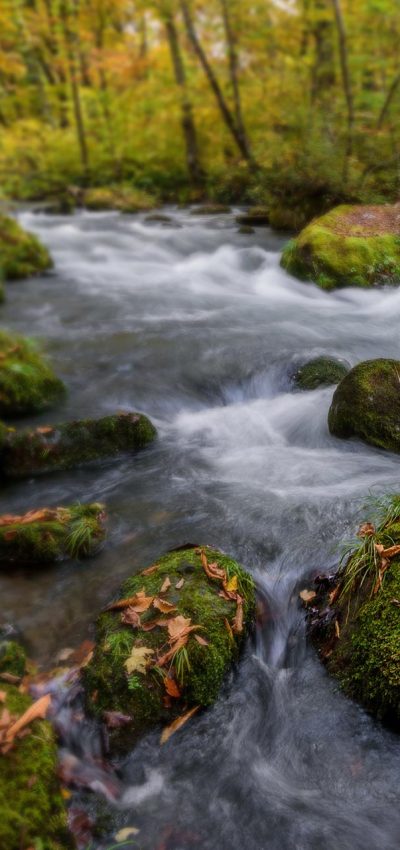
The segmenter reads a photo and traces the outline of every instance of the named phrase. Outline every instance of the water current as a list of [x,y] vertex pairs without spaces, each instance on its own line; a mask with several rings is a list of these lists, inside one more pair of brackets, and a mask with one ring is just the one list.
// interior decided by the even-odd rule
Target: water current
[[[242,562],[254,575],[270,611],[214,707],[195,718],[161,750],[158,731],[146,736],[120,765],[118,800],[110,808],[112,830],[129,825],[140,830],[129,847],[149,850],[398,850],[400,843],[400,741],[339,692],[306,642],[298,592],[315,572],[332,569],[338,560],[337,544],[353,533],[367,495],[399,488],[399,458],[355,441],[340,441],[329,435],[326,419],[333,389],[294,392],[289,377],[298,362],[322,353],[343,358],[351,365],[369,357],[399,357],[400,289],[368,291],[345,289],[328,294],[293,279],[278,267],[284,238],[266,229],[251,235],[238,235],[233,216],[203,217],[167,208],[171,223],[146,222],[145,217],[103,213],[57,217],[25,211],[20,214],[21,224],[37,233],[52,252],[56,269],[49,276],[8,286],[8,301],[2,309],[2,325],[41,339],[70,391],[63,407],[27,421],[36,424],[130,409],[146,412],[158,427],[158,441],[134,458],[10,485],[1,495],[1,512],[19,512],[44,505],[99,500],[107,502],[110,532],[108,545],[96,559],[82,563],[70,562],[39,571],[17,570],[0,576],[2,618],[17,625],[34,659],[45,668],[64,646],[75,646],[93,634],[92,625],[98,611],[115,593],[122,579],[150,563],[166,550],[190,541],[214,544]],[[88,805],[104,807],[101,796]],[[83,741],[74,744],[84,758]]]

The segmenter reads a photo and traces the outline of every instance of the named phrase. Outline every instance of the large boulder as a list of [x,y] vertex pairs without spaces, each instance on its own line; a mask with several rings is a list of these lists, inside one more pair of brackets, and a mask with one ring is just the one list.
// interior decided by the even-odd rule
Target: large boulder
[[328,416],[328,424],[331,433],[337,437],[346,438],[355,436],[373,445],[396,452],[400,452],[400,361],[388,359],[376,359],[358,364],[346,375],[335,390]]
[[301,595],[308,606],[308,628],[311,639],[328,669],[338,680],[347,694],[361,703],[376,716],[390,723],[400,732],[400,497],[396,495],[382,501],[376,524],[369,521],[362,524],[358,532],[359,543],[350,547],[349,557],[335,576],[318,576],[314,591],[303,591]]
[[342,361],[325,356],[320,356],[307,361],[296,370],[292,378],[293,382],[298,389],[305,390],[313,390],[322,387],[338,384],[349,371],[348,366]]
[[34,430],[13,431],[9,430],[1,433],[0,467],[4,474],[11,478],[20,478],[54,471],[74,468],[103,459],[117,456],[124,452],[132,452],[143,448],[155,438],[156,430],[148,418],[144,415],[132,412],[122,412],[97,419],[78,420],[49,426],[42,426]]
[[24,278],[43,272],[52,267],[52,261],[47,250],[34,235],[23,230],[15,220],[0,213],[0,275],[3,279],[12,280]]
[[63,383],[54,373],[31,340],[0,331],[0,415],[12,417],[41,411],[52,406],[61,400],[65,393],[65,387]]
[[216,550],[190,546],[167,554],[155,564],[126,581],[117,600],[99,618],[97,624],[97,641],[92,660],[83,670],[88,710],[108,725],[113,746],[119,748],[132,745],[141,734],[160,723],[169,723],[189,710],[208,706],[216,700],[224,678],[238,655],[253,618],[255,607],[255,592],[253,580],[234,560]]
[[378,285],[400,283],[400,205],[384,206],[340,205],[321,217],[315,219],[303,229],[297,238],[290,241],[283,252],[281,263],[285,269],[301,280],[312,281],[328,291],[337,287],[352,286],[367,288]]
[[0,514],[0,566],[26,565],[31,566],[55,562],[70,558],[90,557],[100,550],[105,538],[105,507],[100,503],[72,505],[68,507],[40,508],[23,515]]

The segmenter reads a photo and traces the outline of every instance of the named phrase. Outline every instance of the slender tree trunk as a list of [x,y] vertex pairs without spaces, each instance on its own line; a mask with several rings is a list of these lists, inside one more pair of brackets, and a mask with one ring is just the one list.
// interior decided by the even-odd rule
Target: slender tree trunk
[[182,130],[185,142],[187,167],[191,182],[195,186],[199,186],[204,183],[205,175],[200,163],[196,128],[193,113],[192,105],[187,92],[186,75],[179,44],[178,34],[173,16],[169,15],[165,21],[166,32],[176,81],[180,91],[181,103],[181,118]]
[[237,146],[241,154],[246,161],[251,162],[253,161],[236,125],[234,117],[226,101],[217,79],[200,42],[193,21],[188,4],[185,0],[180,0],[180,5],[188,37],[204,71],[215,97],[223,119]]
[[229,9],[229,4],[230,0],[221,0],[222,14],[224,26],[229,67],[230,78],[233,94],[234,110],[237,131],[241,138],[243,148],[247,151],[248,158],[251,158],[251,152],[243,117],[239,84],[238,61],[235,36],[232,28]]
[[395,77],[392,82],[390,86],[379,116],[377,124],[377,128],[381,129],[385,120],[393,99],[400,85],[400,71]]
[[343,178],[346,182],[348,175],[348,167],[349,159],[352,153],[353,144],[354,110],[354,103],[350,76],[348,58],[347,35],[342,12],[341,4],[340,0],[332,0],[338,37],[340,62],[343,86],[347,108],[347,140],[343,173]]
[[77,72],[77,63],[75,54],[74,35],[70,27],[69,18],[68,0],[63,0],[60,4],[60,14],[63,28],[68,64],[73,106],[76,129],[83,172],[87,175],[89,168],[89,157],[79,87],[79,80]]

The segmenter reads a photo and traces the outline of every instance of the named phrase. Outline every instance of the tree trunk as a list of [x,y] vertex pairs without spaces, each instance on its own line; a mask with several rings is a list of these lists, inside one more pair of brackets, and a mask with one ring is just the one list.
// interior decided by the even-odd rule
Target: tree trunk
[[380,113],[377,124],[377,128],[381,129],[385,120],[387,114],[391,105],[393,99],[400,85],[400,71],[393,80],[386,97]]
[[339,50],[341,70],[343,86],[347,107],[347,140],[343,173],[343,178],[346,182],[348,175],[348,165],[349,159],[352,153],[353,141],[354,111],[354,104],[349,70],[348,57],[347,36],[341,6],[340,0],[332,0],[338,36]]
[[165,21],[166,32],[174,71],[175,79],[180,91],[181,97],[181,118],[182,130],[185,142],[187,167],[191,182],[195,186],[199,186],[204,183],[205,175],[200,163],[197,136],[193,113],[192,105],[187,93],[186,76],[185,70],[180,49],[178,35],[173,17],[170,14]]
[[89,169],[89,157],[81,102],[77,69],[77,64],[74,47],[74,34],[70,28],[69,17],[68,0],[63,0],[60,4],[60,16],[62,21],[68,64],[72,98],[74,115],[78,142],[83,170],[86,176]]
[[234,110],[237,131],[240,136],[243,148],[247,151],[247,157],[251,159],[251,153],[243,118],[238,73],[238,60],[236,48],[236,39],[232,28],[229,10],[229,4],[230,0],[221,0],[222,14],[224,26],[229,67],[230,78],[233,94]]
[[246,161],[252,162],[252,159],[247,148],[242,139],[233,115],[226,101],[217,79],[205,53],[197,35],[188,4],[185,0],[180,0],[180,5],[188,37],[204,71],[215,97],[223,119],[237,146],[241,154]]

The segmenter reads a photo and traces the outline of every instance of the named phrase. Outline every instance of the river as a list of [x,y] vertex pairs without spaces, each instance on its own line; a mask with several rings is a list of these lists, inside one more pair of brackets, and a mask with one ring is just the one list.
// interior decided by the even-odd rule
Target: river
[[400,288],[374,291],[340,290],[329,294],[290,278],[278,265],[284,238],[266,229],[240,236],[232,216],[202,217],[171,207],[171,223],[146,222],[145,217],[83,212],[67,217],[21,212],[21,224],[39,235],[55,259],[55,272],[43,278],[7,285],[8,301],[2,309],[2,325],[43,340],[58,373],[69,386],[69,396],[61,408],[28,420],[27,424],[49,423],[133,408],[149,415],[158,428],[158,441],[139,455],[113,463],[9,485],[1,495],[1,513],[75,501],[106,501],[109,515],[109,542],[100,556],[82,563],[70,562],[39,571],[19,570],[0,575],[2,619],[17,624],[34,659],[45,668],[61,649],[92,636],[95,616],[126,576],[153,562],[163,551],[187,542],[214,544],[242,562],[255,577],[270,611],[214,707],[196,717],[161,750],[158,731],[146,736],[120,766],[121,794],[116,807],[109,806],[112,820],[108,843],[94,843],[96,849],[111,846],[115,830],[128,825],[140,830],[128,847],[154,850],[398,850],[400,842],[400,740],[340,693],[306,643],[298,593],[314,573],[332,569],[338,560],[338,543],[353,534],[367,496],[399,487],[399,458],[355,441],[339,441],[329,435],[326,419],[333,388],[294,393],[288,378],[296,363],[318,354],[336,355],[353,364],[370,357],[399,357]]

